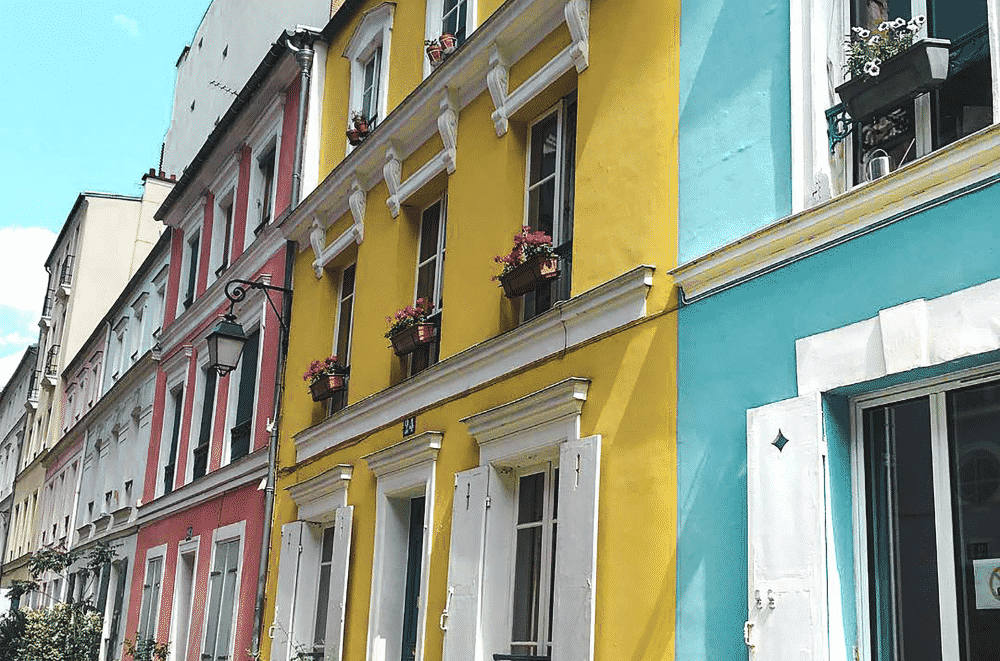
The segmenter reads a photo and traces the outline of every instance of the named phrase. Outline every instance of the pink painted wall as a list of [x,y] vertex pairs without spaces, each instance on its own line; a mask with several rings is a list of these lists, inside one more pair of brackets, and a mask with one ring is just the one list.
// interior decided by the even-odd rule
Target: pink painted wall
[[183,232],[176,228],[167,228],[171,233],[171,254],[169,262],[168,284],[166,294],[165,308],[163,312],[163,328],[167,327],[174,320],[177,307],[180,287],[183,258],[183,250],[185,245]]
[[154,403],[152,415],[145,476],[143,487],[143,502],[150,502],[155,497],[157,481],[161,479],[158,470],[160,443],[162,436],[165,397],[166,393],[166,374],[158,369],[157,373],[154,394]]
[[198,277],[196,285],[196,297],[200,297],[206,291],[210,263],[215,197],[210,191],[205,195],[203,223],[199,246],[200,250]]
[[296,79],[287,89],[282,124],[282,133],[278,165],[276,194],[273,217],[277,218],[288,208],[291,202],[292,174],[294,163],[295,144],[297,133],[297,126],[299,99],[300,79]]

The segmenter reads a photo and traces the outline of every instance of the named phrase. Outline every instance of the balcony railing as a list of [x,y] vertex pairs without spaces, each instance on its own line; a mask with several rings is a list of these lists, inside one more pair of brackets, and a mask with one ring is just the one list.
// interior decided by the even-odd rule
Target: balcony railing
[[211,447],[206,443],[201,445],[196,446],[193,451],[193,477],[198,478],[204,476],[207,471],[209,447]]
[[36,370],[31,373],[29,381],[28,393],[27,397],[30,402],[37,402],[39,397],[39,391],[41,376],[41,370]]
[[44,317],[51,317],[52,310],[54,303],[54,295],[55,293],[53,289],[48,289],[46,295],[43,305],[43,308],[41,316]]
[[57,376],[58,368],[58,357],[60,345],[52,345],[48,351],[45,370],[45,377],[52,377]]
[[74,255],[67,255],[62,265],[60,275],[60,286],[69,286],[72,282],[72,275],[74,259]]

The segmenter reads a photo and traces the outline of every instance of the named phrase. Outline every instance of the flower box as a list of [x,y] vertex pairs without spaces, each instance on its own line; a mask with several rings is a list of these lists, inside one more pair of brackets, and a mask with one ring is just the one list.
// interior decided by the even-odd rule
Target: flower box
[[928,39],[914,43],[911,47],[881,63],[879,76],[856,75],[835,89],[854,121],[863,121],[901,104],[941,85],[948,77],[950,41],[945,39]]
[[339,374],[328,374],[311,383],[309,387],[313,401],[317,402],[332,398],[336,393],[345,389],[346,384],[344,376]]
[[509,270],[498,278],[508,298],[514,298],[533,291],[545,283],[559,277],[558,259],[540,254],[536,254],[530,257],[523,263]]
[[390,339],[394,351],[397,356],[404,356],[411,353],[417,349],[434,341],[437,336],[437,326],[432,323],[425,322],[412,325],[391,335]]

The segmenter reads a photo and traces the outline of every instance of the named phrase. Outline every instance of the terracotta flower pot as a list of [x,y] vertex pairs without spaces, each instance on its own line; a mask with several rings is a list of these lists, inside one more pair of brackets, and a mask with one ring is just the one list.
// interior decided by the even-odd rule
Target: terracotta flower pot
[[520,265],[515,267],[499,277],[505,293],[508,298],[514,298],[535,290],[540,286],[558,277],[560,273],[558,266],[558,259],[554,257],[546,257],[540,254],[536,254]]
[[362,143],[364,138],[367,134],[363,135],[356,129],[351,129],[346,131],[346,135],[351,146],[357,146]]
[[448,33],[444,33],[439,38],[439,42],[443,51],[443,54],[447,56],[454,52],[458,46],[457,39],[454,34]]
[[432,323],[419,323],[411,326],[391,336],[390,339],[394,351],[397,356],[403,356],[408,354],[423,346],[428,344],[435,340],[437,336],[437,326]]
[[367,119],[360,120],[355,120],[353,123],[354,127],[359,133],[363,134],[367,134],[369,131],[369,123]]
[[344,389],[346,384],[343,375],[325,375],[318,380],[311,383],[309,387],[313,401],[316,402],[322,401],[331,397],[338,392]]
[[948,77],[950,41],[939,39],[925,39],[915,43],[906,50],[888,59],[880,65],[881,73],[874,77],[863,75],[853,77],[835,89],[854,121],[863,121],[900,105],[905,102],[942,84]]
[[431,65],[436,68],[443,61],[444,53],[442,46],[438,43],[436,44],[429,44],[426,48],[426,52]]

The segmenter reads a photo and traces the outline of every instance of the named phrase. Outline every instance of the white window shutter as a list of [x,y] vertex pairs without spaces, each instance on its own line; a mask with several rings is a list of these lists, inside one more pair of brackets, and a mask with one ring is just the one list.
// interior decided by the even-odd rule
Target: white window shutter
[[601,436],[592,436],[583,439],[568,441],[560,445],[558,509],[553,632],[553,661],[591,661],[594,657],[595,596]]
[[289,644],[293,631],[296,590],[299,574],[301,548],[303,540],[309,533],[306,522],[296,521],[283,525],[281,531],[281,547],[280,551],[274,614],[270,632],[272,640],[270,661],[286,661],[295,654],[294,646]]
[[830,656],[827,641],[825,487],[825,443],[822,427],[822,400],[818,392],[747,410],[748,566],[748,618],[744,633],[754,661],[824,661]]
[[341,661],[349,569],[353,515],[354,506],[345,506],[336,509],[333,552],[330,570],[329,608],[327,617],[324,659],[331,661]]
[[481,466],[474,469],[457,473],[453,503],[448,583],[445,609],[439,622],[444,630],[443,661],[483,661],[482,630],[482,608],[483,568],[489,466]]

